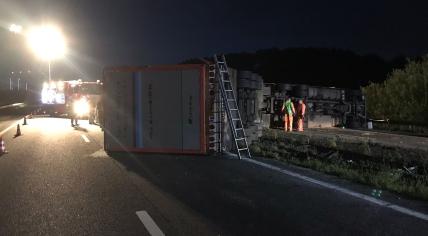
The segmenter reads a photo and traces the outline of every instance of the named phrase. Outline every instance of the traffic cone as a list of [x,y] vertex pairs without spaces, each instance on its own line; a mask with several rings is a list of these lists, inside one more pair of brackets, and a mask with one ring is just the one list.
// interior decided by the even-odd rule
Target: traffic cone
[[27,125],[27,119],[25,115],[24,118],[23,125]]
[[2,138],[1,136],[0,138],[0,155],[6,154],[7,152],[6,148],[5,147],[5,143],[3,139]]
[[21,136],[21,133],[20,126],[18,123],[17,128],[17,130],[15,136],[16,137]]

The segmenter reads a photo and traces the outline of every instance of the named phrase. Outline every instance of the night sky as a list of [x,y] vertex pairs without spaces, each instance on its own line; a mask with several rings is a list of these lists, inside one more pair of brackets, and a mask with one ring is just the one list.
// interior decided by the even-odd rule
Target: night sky
[[[293,1],[234,1],[222,0],[210,1],[120,0],[71,0],[67,1],[53,0],[0,0],[0,22],[4,28],[14,21],[26,27],[42,22],[52,22],[61,26],[68,40],[68,44],[71,51],[66,60],[70,69],[77,73],[91,78],[100,77],[102,68],[106,65],[138,65],[176,63],[189,58],[208,56],[218,52],[230,52],[253,51],[264,48],[313,47],[322,47],[348,49],[361,53],[376,53],[385,58],[391,58],[398,55],[413,56],[428,53],[428,3],[405,1],[400,2],[367,0],[351,1],[336,0],[328,1],[311,0]],[[16,43],[9,40],[7,44]]]

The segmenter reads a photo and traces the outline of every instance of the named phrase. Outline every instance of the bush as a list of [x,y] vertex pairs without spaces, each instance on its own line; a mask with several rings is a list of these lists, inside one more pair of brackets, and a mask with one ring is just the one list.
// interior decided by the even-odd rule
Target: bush
[[393,122],[409,124],[428,125],[428,54],[419,61],[409,61],[405,68],[401,70],[394,70],[392,74],[383,83],[379,84],[372,83],[362,89],[366,98],[368,115],[372,118],[377,119],[390,120]]

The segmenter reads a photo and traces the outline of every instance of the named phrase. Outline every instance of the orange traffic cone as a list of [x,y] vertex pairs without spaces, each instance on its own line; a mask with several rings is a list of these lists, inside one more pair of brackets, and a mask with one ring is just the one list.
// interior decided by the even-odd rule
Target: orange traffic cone
[[27,125],[27,121],[26,116],[24,116],[23,125]]
[[15,136],[16,137],[21,136],[21,133],[20,126],[18,123],[17,128],[17,130]]
[[8,153],[5,147],[5,143],[3,139],[2,138],[1,136],[0,139],[0,155],[2,155]]

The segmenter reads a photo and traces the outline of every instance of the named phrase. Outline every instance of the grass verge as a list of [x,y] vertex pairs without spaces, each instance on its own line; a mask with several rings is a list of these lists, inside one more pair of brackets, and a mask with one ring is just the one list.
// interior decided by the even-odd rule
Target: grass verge
[[356,153],[338,150],[332,145],[329,149],[323,145],[322,147],[312,144],[310,139],[303,142],[278,138],[274,139],[270,136],[263,136],[258,142],[254,142],[250,147],[253,154],[281,161],[287,163],[308,168],[325,173],[356,182],[372,186],[379,189],[387,190],[407,196],[415,199],[428,200],[428,177],[425,166],[417,166],[413,168],[398,167],[396,158],[390,161],[384,158],[380,161],[360,153]]

